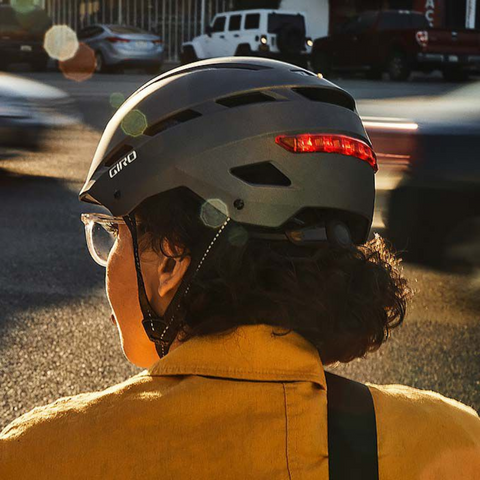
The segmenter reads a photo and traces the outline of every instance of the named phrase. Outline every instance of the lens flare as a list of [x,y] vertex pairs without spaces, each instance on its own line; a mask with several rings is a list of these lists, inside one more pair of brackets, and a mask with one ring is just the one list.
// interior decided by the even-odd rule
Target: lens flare
[[242,225],[238,225],[231,229],[228,236],[228,240],[231,245],[237,247],[241,247],[247,243],[249,236],[247,231]]
[[10,4],[13,9],[18,13],[22,14],[29,13],[35,10],[37,7],[38,2],[34,0],[10,0]]
[[61,61],[66,61],[73,58],[76,54],[79,48],[79,43],[75,31],[66,25],[55,25],[48,30],[44,38],[44,48],[51,58]]
[[59,62],[59,67],[65,77],[68,79],[80,82],[90,79],[92,77],[95,70],[95,53],[90,47],[81,42],[75,56],[68,60]]
[[203,203],[201,208],[200,217],[203,223],[207,226],[213,228],[217,228],[221,226],[226,220],[228,216],[228,207],[222,200],[218,199],[210,199]]
[[110,95],[110,104],[113,108],[117,109],[124,103],[125,99],[125,96],[121,93],[119,92],[115,92]]
[[136,109],[128,113],[123,120],[121,124],[121,127],[125,134],[130,136],[135,137],[142,135],[145,130],[148,127],[147,118],[140,110]]

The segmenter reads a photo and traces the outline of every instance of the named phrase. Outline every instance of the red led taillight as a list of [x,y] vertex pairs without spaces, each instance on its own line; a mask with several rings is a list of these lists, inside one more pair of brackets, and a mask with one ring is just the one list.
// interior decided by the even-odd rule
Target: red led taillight
[[126,39],[118,37],[107,37],[106,40],[112,43],[128,43],[131,41],[128,39]]
[[416,40],[419,45],[424,48],[428,46],[429,37],[428,32],[429,31],[417,31],[416,34]]
[[355,157],[367,162],[373,168],[375,173],[378,171],[378,167],[375,153],[371,147],[363,141],[343,135],[315,134],[300,134],[296,135],[281,135],[276,137],[276,143],[286,149],[294,153],[336,153]]

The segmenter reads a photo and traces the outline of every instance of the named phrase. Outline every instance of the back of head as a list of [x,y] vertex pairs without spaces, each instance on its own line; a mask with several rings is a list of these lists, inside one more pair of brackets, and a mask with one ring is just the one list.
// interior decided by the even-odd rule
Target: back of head
[[184,337],[221,332],[244,323],[267,323],[294,329],[316,344],[325,362],[350,360],[380,346],[390,327],[403,319],[407,285],[395,269],[397,263],[380,238],[366,246],[374,211],[376,158],[351,96],[339,87],[303,69],[282,62],[248,57],[231,57],[199,62],[172,70],[156,78],[134,93],[120,108],[105,130],[80,196],[82,200],[103,205],[116,216],[137,215],[147,245],[161,252],[165,240],[193,259],[184,287],[180,289],[175,331],[184,328]]

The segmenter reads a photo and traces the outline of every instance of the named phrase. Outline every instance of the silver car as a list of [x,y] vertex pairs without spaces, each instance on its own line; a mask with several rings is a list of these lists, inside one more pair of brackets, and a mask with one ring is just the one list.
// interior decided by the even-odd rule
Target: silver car
[[160,69],[163,61],[164,51],[163,43],[160,37],[136,27],[120,25],[113,25],[95,24],[87,27],[81,30],[78,35],[79,41],[85,43],[95,52],[96,64],[96,72],[103,72],[108,71],[116,67],[136,67],[145,69],[149,73],[157,73]]

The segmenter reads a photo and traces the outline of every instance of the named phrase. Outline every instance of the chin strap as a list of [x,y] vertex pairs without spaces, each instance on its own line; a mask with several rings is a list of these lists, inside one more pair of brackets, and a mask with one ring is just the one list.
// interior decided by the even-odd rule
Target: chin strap
[[229,216],[218,230],[202,257],[198,263],[192,261],[181,283],[163,316],[159,316],[152,307],[148,299],[141,271],[140,257],[138,246],[138,239],[135,216],[133,213],[123,217],[132,235],[135,264],[137,277],[138,293],[139,302],[143,317],[142,323],[148,337],[155,344],[158,355],[162,359],[168,352],[170,347],[177,335],[181,320],[177,315],[183,299],[189,292],[191,282],[197,274],[204,262],[207,256],[220,235],[224,231],[231,219]]

